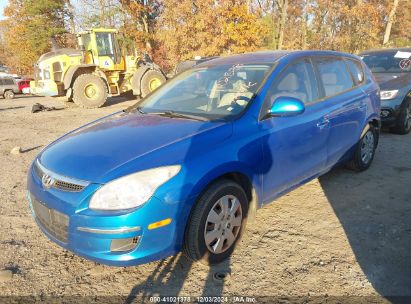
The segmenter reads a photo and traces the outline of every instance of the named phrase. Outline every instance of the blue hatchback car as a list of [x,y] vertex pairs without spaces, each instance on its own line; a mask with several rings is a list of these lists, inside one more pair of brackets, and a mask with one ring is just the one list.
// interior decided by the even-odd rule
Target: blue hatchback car
[[247,219],[252,219],[257,209],[298,186],[325,173],[338,164],[347,164],[354,170],[361,171],[367,169],[372,162],[378,141],[380,126],[380,107],[379,88],[367,68],[357,56],[327,51],[269,51],[230,56],[210,60],[180,74],[141,101],[124,111],[107,116],[66,134],[45,148],[34,161],[29,171],[27,195],[34,218],[41,229],[51,240],[81,256],[104,264],[120,266],[136,265],[163,258],[182,251],[193,260],[201,260],[208,264],[217,263],[229,257],[244,230]]

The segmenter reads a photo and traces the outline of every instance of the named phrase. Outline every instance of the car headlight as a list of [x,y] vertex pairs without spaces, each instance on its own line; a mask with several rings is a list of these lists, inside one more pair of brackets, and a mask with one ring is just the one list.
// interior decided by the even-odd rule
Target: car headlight
[[120,210],[134,208],[143,204],[153,195],[157,188],[176,175],[177,175],[181,168],[180,164],[172,166],[160,167],[142,171],[119,178],[108,183],[103,186],[95,192],[90,201],[89,206],[90,209],[101,210]]
[[388,90],[386,91],[382,91],[380,92],[380,96],[381,100],[387,100],[394,99],[398,94],[399,90]]

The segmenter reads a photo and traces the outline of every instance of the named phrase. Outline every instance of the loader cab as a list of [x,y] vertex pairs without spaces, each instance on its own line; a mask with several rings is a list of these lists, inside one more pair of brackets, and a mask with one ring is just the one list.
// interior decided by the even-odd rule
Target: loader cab
[[84,63],[89,64],[96,64],[100,69],[113,71],[118,70],[123,71],[125,68],[125,63],[122,55],[117,36],[118,34],[116,30],[104,29],[95,29],[83,32],[78,35],[78,42],[80,47],[84,52]]

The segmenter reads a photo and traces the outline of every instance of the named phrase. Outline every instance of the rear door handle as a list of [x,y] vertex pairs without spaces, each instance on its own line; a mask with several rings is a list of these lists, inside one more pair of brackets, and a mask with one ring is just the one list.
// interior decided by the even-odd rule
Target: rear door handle
[[324,118],[317,123],[317,127],[321,130],[323,129],[327,126],[328,126],[330,121],[326,118]]

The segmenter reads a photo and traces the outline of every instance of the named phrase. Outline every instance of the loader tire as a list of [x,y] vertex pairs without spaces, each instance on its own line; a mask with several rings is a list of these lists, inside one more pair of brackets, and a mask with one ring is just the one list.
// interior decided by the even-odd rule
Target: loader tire
[[80,107],[87,108],[96,108],[100,107],[104,105],[106,101],[108,96],[107,89],[105,82],[99,76],[91,74],[83,74],[76,78],[73,87],[73,99],[74,103]]
[[141,80],[141,97],[145,97],[164,83],[166,82],[166,78],[164,76],[160,71],[154,70],[148,70],[143,76]]

